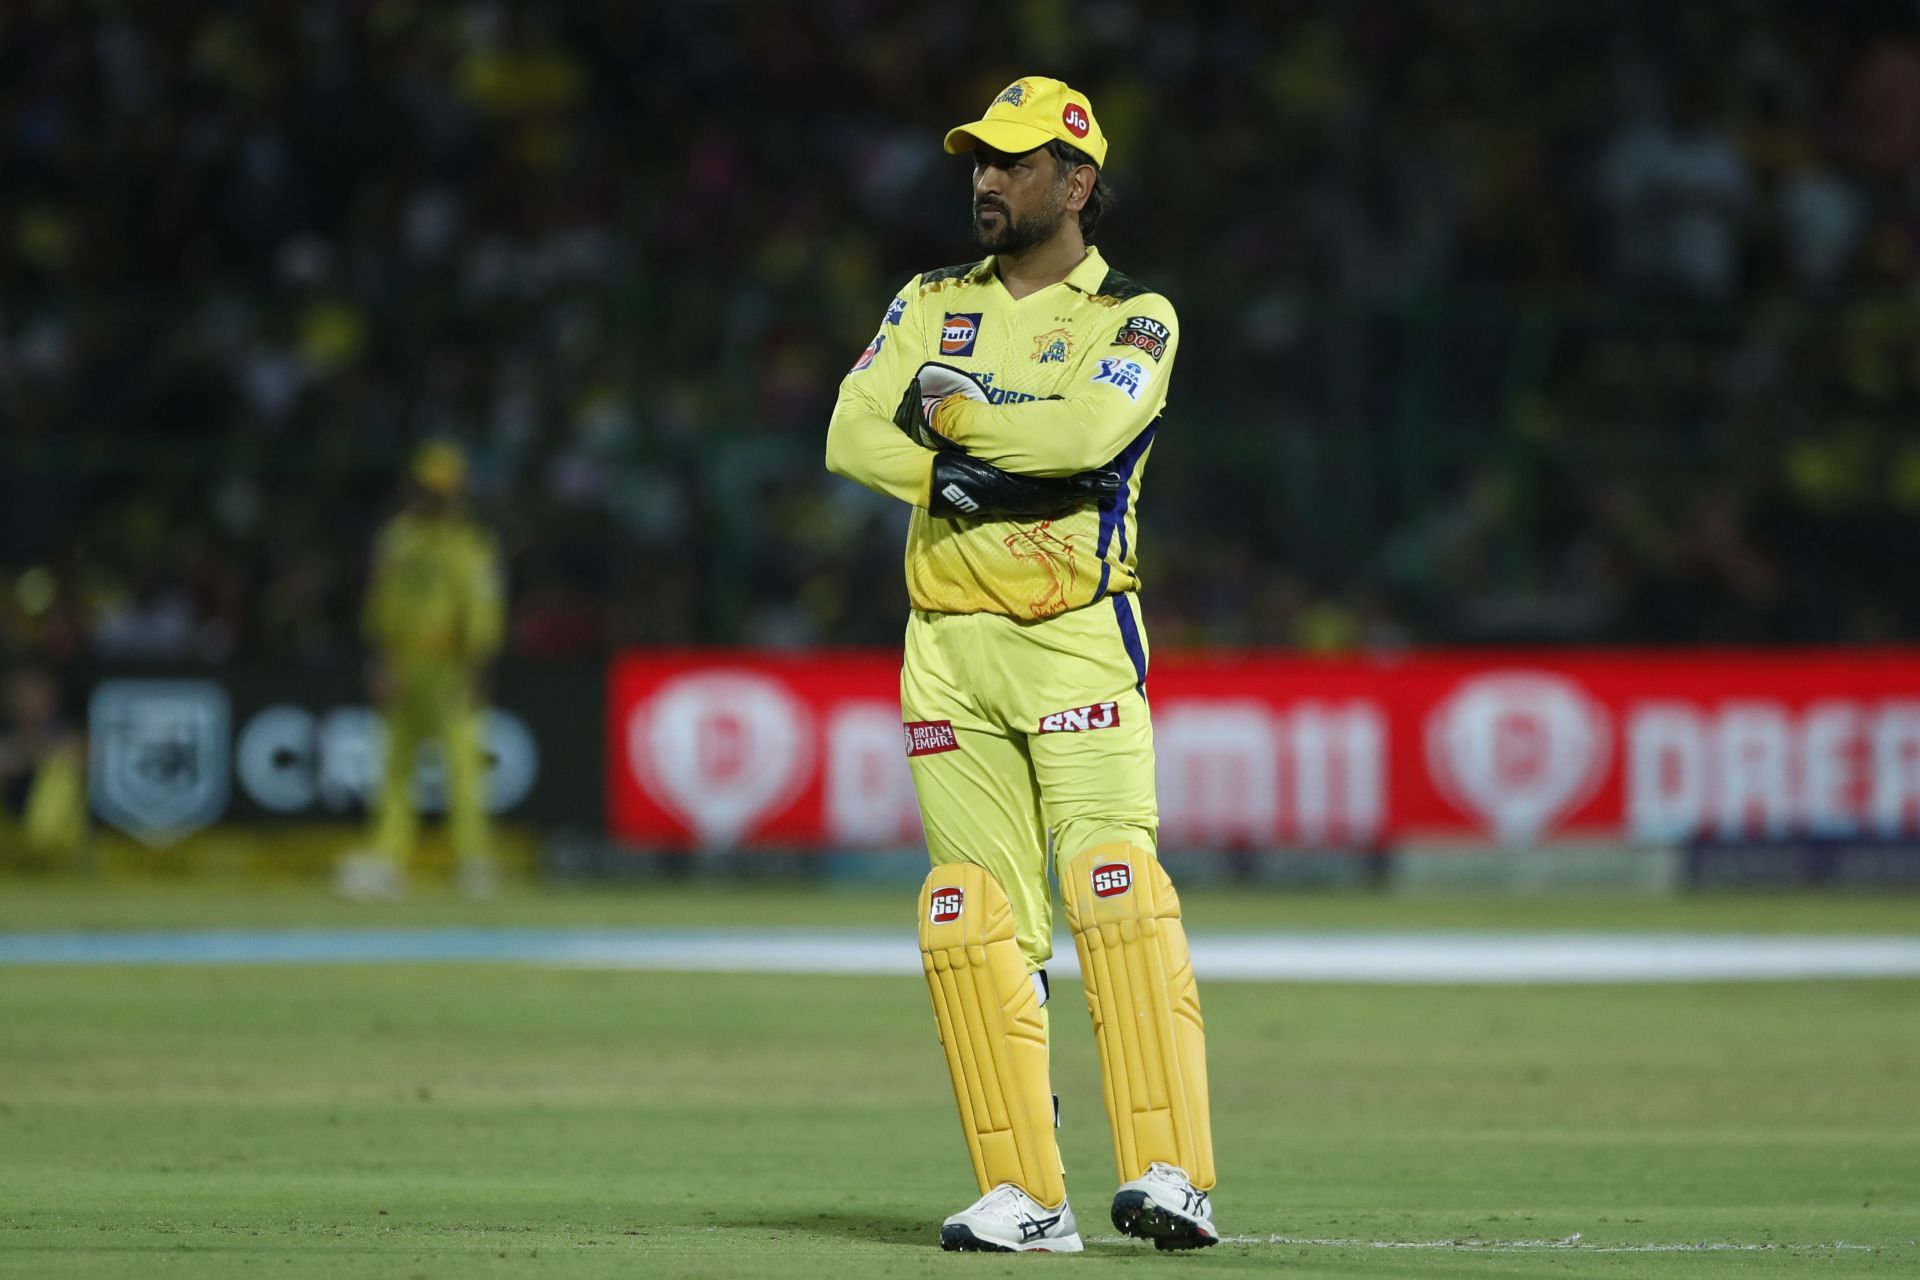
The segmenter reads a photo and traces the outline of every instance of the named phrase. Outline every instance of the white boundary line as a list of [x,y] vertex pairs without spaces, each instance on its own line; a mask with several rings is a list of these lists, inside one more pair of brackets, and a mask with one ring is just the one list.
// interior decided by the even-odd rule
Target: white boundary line
[[[1504,933],[1300,932],[1202,934],[1192,939],[1193,967],[1202,980],[1444,984],[1562,984],[1757,981],[1920,977],[1920,935],[1743,935],[1571,932]],[[0,965],[157,964],[521,963],[587,969],[920,976],[923,964],[910,930],[731,929],[416,928],[0,933]],[[1056,936],[1050,968],[1057,978],[1077,975],[1076,951],[1068,938]]]
[[[1788,1243],[1695,1242],[1606,1245],[1583,1243],[1583,1234],[1577,1232],[1559,1240],[1490,1240],[1471,1237],[1420,1241],[1369,1240],[1354,1238],[1322,1238],[1281,1235],[1222,1235],[1222,1244],[1471,1252],[1516,1252],[1555,1251],[1603,1254],[1634,1253],[1757,1252],[1780,1251],[1846,1251],[1879,1252],[1881,1247],[1845,1242],[1795,1244]],[[1132,1244],[1131,1238],[1120,1236],[1087,1237],[1091,1244]]]

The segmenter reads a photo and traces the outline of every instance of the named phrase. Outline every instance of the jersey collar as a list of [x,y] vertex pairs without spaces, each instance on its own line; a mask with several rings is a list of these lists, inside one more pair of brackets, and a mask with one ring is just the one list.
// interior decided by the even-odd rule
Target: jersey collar
[[[1068,273],[1063,282],[1083,294],[1092,295],[1097,293],[1109,273],[1109,269],[1097,247],[1089,245],[1085,258]],[[969,283],[986,283],[996,277],[996,256],[990,255],[978,264],[968,276]]]

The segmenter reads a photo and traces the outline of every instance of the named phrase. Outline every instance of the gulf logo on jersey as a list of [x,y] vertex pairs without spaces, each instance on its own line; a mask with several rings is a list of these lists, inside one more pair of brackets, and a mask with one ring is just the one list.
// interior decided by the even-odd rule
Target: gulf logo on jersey
[[973,356],[983,313],[947,313],[944,318],[940,344],[941,354],[948,356]]
[[929,918],[931,923],[938,924],[951,923],[959,919],[963,911],[964,891],[957,887],[937,889],[931,896]]
[[1109,863],[1096,867],[1091,874],[1091,887],[1096,897],[1105,898],[1122,895],[1131,889],[1131,866],[1124,863]]

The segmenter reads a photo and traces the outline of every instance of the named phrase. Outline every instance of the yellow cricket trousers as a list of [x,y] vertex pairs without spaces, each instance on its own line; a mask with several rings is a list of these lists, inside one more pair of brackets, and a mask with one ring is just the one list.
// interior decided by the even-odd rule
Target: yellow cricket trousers
[[1086,847],[1124,841],[1151,853],[1156,847],[1157,823],[1152,732],[1144,689],[1148,653],[1135,599],[1127,592],[1042,621],[1022,621],[991,613],[945,614],[914,611],[908,624],[900,689],[906,744],[932,864],[967,862],[984,866],[1002,886],[1015,912],[1017,941],[1031,969],[1042,967],[1053,952],[1049,849],[1057,875]]
[[486,857],[489,851],[489,826],[485,793],[485,765],[476,708],[471,704],[472,673],[461,663],[418,663],[396,668],[394,699],[380,709],[386,733],[386,753],[382,786],[372,818],[371,843],[382,855],[403,867],[411,857],[419,823],[414,788],[415,751],[422,742],[438,740],[444,753],[449,834],[456,854],[461,860]]

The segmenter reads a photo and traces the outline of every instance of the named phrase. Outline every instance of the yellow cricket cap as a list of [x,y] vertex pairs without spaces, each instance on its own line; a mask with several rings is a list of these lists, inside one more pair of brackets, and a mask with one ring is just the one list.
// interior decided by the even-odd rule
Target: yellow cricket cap
[[1044,77],[1025,77],[1006,87],[989,106],[981,120],[951,129],[944,139],[945,152],[962,154],[980,144],[1010,154],[1021,154],[1058,139],[1089,155],[1096,166],[1104,166],[1108,143],[1092,113],[1087,96],[1061,81]]
[[468,469],[466,456],[459,446],[447,441],[428,441],[414,453],[410,468],[411,478],[427,490],[450,497],[465,488]]

